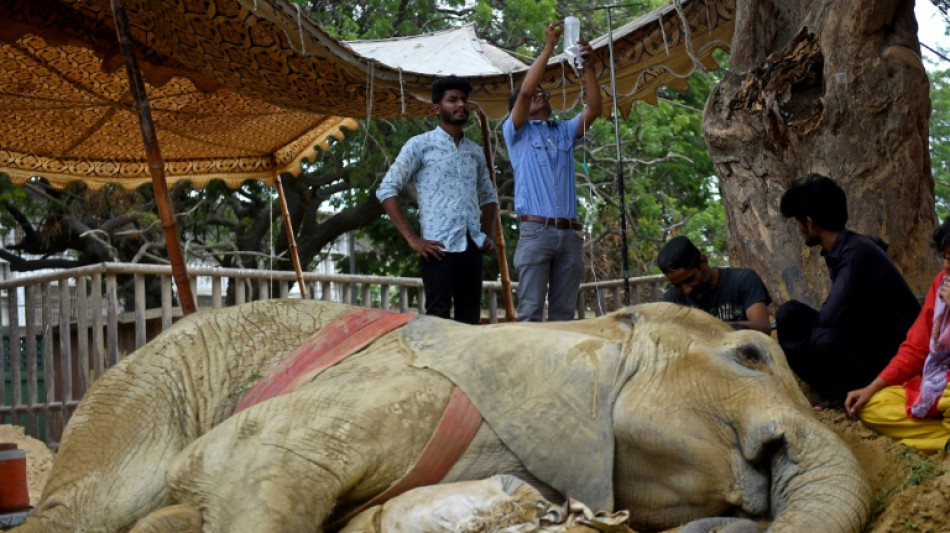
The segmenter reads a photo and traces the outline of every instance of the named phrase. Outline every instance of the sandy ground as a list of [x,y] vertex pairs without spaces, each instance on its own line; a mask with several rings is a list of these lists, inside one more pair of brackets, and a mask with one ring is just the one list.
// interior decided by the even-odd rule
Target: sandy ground
[[871,533],[944,533],[950,531],[950,475],[950,457],[945,457],[943,453],[927,454],[902,446],[863,427],[859,422],[848,419],[841,410],[829,410],[817,414],[818,418],[837,433],[851,448],[866,471],[874,491],[875,507],[873,518],[867,531]]
[[[867,533],[944,533],[950,531],[950,474],[950,457],[944,457],[943,453],[929,455],[896,445],[889,440],[866,429],[858,422],[850,420],[839,410],[828,410],[815,415],[824,423],[835,431],[850,447],[866,470],[875,494],[875,512]],[[54,456],[43,443],[25,436],[21,427],[0,425],[0,442],[14,442],[27,451],[28,487],[32,503],[37,502]]]
[[17,443],[18,448],[26,451],[27,461],[27,486],[31,501],[31,505],[35,505],[40,498],[47,476],[52,465],[54,455],[43,442],[32,438],[25,435],[23,426],[0,425],[0,441],[5,443],[12,442]]

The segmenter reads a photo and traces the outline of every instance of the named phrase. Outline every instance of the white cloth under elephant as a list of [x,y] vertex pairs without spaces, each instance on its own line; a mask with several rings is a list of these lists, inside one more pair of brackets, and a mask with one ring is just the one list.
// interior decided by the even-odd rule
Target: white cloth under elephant
[[563,533],[578,525],[586,526],[588,531],[634,533],[625,525],[630,515],[625,511],[614,513],[595,513],[580,502],[572,501],[564,505],[557,505],[548,501],[533,487],[515,476],[501,475],[482,480],[458,482],[417,488],[396,497],[382,505],[370,507],[352,519],[339,533],[477,533],[482,532],[509,533]]

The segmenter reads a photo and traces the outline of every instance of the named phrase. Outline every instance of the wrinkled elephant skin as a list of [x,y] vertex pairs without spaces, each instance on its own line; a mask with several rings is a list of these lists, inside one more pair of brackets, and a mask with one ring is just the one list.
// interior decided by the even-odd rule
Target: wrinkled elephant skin
[[[719,516],[748,530],[752,518],[772,532],[859,533],[870,518],[871,493],[863,472],[847,446],[816,420],[774,340],[758,332],[734,330],[703,312],[667,304],[644,304],[595,319],[561,323],[466,326],[428,317],[416,318],[294,390],[234,413],[243,393],[315,332],[352,308],[313,301],[279,300],[193,314],[123,360],[95,383],[71,419],[38,510],[17,532],[320,532],[332,513],[364,502],[403,476],[420,455],[456,386],[465,391],[484,418],[475,438],[443,482],[512,474],[528,480],[549,497],[572,496],[596,509],[630,509],[633,529],[650,531]],[[690,532],[729,521],[715,519],[697,523]]]

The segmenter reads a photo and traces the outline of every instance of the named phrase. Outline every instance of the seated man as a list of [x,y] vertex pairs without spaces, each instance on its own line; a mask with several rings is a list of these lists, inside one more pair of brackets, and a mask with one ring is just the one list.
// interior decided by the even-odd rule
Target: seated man
[[657,264],[673,286],[663,296],[663,301],[699,308],[728,323],[735,329],[754,329],[767,334],[772,333],[766,306],[772,302],[768,292],[760,278],[752,269],[744,268],[710,267],[706,258],[687,237],[679,236],[668,241],[658,254]]
[[942,258],[942,270],[936,275],[926,296],[923,308],[891,361],[869,385],[848,393],[845,402],[846,412],[853,418],[857,415],[871,429],[897,440],[901,444],[924,450],[942,450],[950,443],[950,429],[947,413],[950,408],[950,394],[947,390],[947,375],[950,368],[950,314],[947,309],[950,297],[950,220],[949,216],[933,233],[933,243]]
[[845,192],[830,178],[813,174],[791,186],[781,198],[780,209],[784,218],[795,218],[807,246],[820,246],[831,278],[830,292],[819,310],[792,299],[776,311],[777,337],[792,370],[823,399],[816,404],[816,409],[838,404],[848,391],[862,386],[877,376],[897,350],[920,309],[919,303],[898,269],[886,253],[886,245],[879,239],[855,233],[845,228],[848,216]]

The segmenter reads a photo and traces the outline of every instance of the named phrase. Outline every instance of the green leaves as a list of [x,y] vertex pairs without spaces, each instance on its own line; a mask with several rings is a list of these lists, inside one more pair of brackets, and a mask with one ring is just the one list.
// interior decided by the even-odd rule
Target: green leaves
[[950,214],[950,69],[930,71],[932,113],[930,119],[930,137],[931,165],[935,182],[936,206],[939,217],[943,219]]

